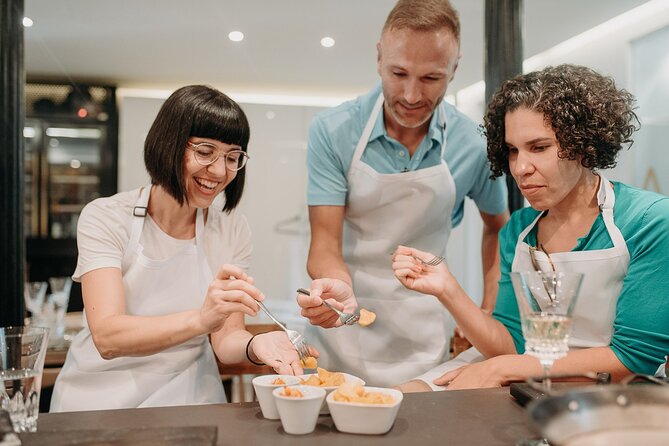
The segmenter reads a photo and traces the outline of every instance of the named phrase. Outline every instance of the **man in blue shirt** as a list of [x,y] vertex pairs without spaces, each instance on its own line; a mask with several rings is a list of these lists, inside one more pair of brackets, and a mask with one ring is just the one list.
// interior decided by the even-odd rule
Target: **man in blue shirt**
[[303,314],[314,325],[331,328],[341,325],[335,313],[321,305],[321,299],[333,299],[336,306],[350,312],[359,306],[377,313],[376,323],[366,329],[358,326],[326,330],[314,330],[306,337],[320,348],[322,366],[358,375],[370,384],[392,385],[426,371],[448,357],[452,319],[439,302],[403,288],[392,274],[389,256],[399,244],[423,247],[444,256],[451,228],[462,220],[465,195],[471,197],[478,206],[484,225],[482,252],[484,276],[483,309],[493,310],[499,272],[498,231],[508,219],[505,182],[492,180],[486,157],[485,142],[475,124],[443,100],[448,84],[452,79],[460,56],[458,15],[447,0],[400,0],[388,17],[378,44],[378,69],[382,82],[368,94],[317,115],[310,128],[308,142],[308,199],[312,238],[307,268],[312,278],[311,296],[297,296]]

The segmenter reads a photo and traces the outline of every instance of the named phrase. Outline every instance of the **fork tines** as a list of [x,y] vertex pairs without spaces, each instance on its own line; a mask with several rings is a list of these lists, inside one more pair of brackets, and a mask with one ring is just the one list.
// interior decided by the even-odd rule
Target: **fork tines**
[[414,256],[411,256],[415,259],[421,262],[422,264],[430,266],[435,266],[439,264],[446,259],[442,256],[436,256],[430,260],[426,261],[418,257]]
[[426,264],[431,266],[435,266],[441,263],[445,258],[441,256],[437,256],[430,260],[431,261],[426,262]]
[[303,339],[294,344],[298,353],[299,358],[302,360],[306,358],[311,356],[311,355],[307,346]]

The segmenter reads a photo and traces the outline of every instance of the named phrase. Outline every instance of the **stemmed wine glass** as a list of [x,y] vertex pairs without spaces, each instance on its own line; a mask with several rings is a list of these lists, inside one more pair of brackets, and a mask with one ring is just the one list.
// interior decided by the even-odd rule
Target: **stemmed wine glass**
[[48,286],[47,282],[40,281],[38,282],[28,282],[24,284],[24,297],[26,309],[34,316],[38,316],[41,314],[47,291]]
[[64,338],[65,326],[64,317],[67,310],[72,283],[72,279],[69,277],[52,277],[48,279],[51,292],[48,298],[49,303],[53,305],[54,312],[53,331],[51,335],[54,343],[61,342]]
[[525,345],[526,353],[538,358],[543,368],[544,379],[543,383],[546,388],[550,389],[551,383],[548,376],[554,361],[566,356],[569,348],[568,344],[571,328],[572,316],[583,277],[583,273],[571,272],[557,272],[530,271],[510,273],[519,309]]

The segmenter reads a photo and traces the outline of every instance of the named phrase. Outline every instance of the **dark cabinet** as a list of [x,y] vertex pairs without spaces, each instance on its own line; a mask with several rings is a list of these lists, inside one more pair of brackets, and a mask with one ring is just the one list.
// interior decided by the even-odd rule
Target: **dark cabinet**
[[[28,281],[45,280],[49,277],[71,275],[76,265],[76,228],[79,215],[84,206],[96,197],[113,195],[117,190],[118,117],[114,87],[77,84],[64,84],[29,82],[26,86],[26,119],[24,131],[25,147],[25,199],[24,216]],[[80,288],[74,287],[70,301],[72,310],[81,308]]]

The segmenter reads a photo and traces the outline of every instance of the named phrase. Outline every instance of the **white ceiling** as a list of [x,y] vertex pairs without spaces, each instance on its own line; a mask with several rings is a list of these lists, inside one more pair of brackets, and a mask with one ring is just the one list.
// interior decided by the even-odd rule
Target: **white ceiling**
[[[207,83],[228,92],[313,95],[326,96],[352,96],[366,90],[377,81],[375,62],[375,46],[383,23],[395,0],[71,0],[25,0],[25,15],[34,20],[34,26],[25,31],[26,71],[29,79],[56,78],[106,82],[125,87],[173,88],[190,83]],[[641,4],[647,0],[524,0],[524,57],[532,56],[609,19]],[[453,92],[483,79],[484,25],[484,0],[452,0],[461,15],[463,59],[449,91]],[[241,30],[247,37],[237,44],[228,40],[227,35],[233,30]],[[321,48],[320,39],[327,35],[337,40],[333,48]]]

